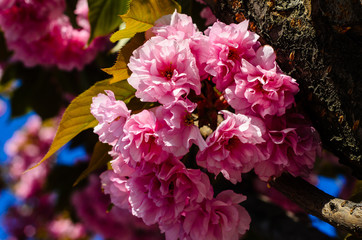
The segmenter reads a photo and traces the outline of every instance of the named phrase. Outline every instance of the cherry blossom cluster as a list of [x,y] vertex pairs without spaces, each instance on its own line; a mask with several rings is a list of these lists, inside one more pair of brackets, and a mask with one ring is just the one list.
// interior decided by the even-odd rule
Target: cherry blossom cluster
[[67,239],[72,240],[81,239],[85,239],[87,235],[85,226],[80,223],[74,223],[71,219],[60,214],[59,215],[55,213],[55,207],[56,198],[55,194],[47,194],[39,195],[35,198],[10,207],[2,219],[3,226],[7,233],[7,239],[11,240],[20,239]]
[[266,181],[287,171],[294,175],[307,176],[313,165],[318,143],[318,139],[314,129],[293,108],[295,95],[299,89],[295,79],[282,73],[276,63],[274,50],[269,46],[262,46],[258,41],[258,35],[248,30],[248,21],[228,25],[217,21],[202,34],[188,16],[175,12],[156,21],[155,26],[145,35],[150,38],[132,54],[128,66],[132,73],[127,82],[136,89],[136,97],[145,102],[157,102],[159,106],[131,114],[125,103],[116,99],[113,91],[106,91],[93,98],[91,112],[99,123],[94,129],[101,142],[111,144],[112,168],[101,175],[103,187],[115,206],[128,209],[148,225],[157,223],[168,239],[238,239],[249,228],[250,218],[245,209],[238,204],[247,198],[230,190],[215,193],[209,179],[221,175],[232,183],[241,182],[243,173],[254,170],[261,179]]
[[0,28],[4,33],[7,43],[8,48],[14,52],[13,56],[13,60],[19,60],[29,67],[37,65],[48,66],[56,66],[63,70],[82,69],[84,65],[90,63],[95,57],[98,52],[104,48],[105,39],[97,38],[87,47],[87,43],[90,35],[90,25],[88,19],[88,7],[87,0],[79,0],[75,9],[76,19],[79,28],[74,28],[71,23],[69,17],[63,14],[65,10],[65,0],[0,0]]
[[[49,148],[52,142],[56,132],[56,128],[52,125],[44,126],[40,117],[36,115],[32,115],[25,124],[23,128],[15,132],[13,136],[6,143],[4,149],[9,159],[9,173],[10,181],[14,186],[14,194],[22,199],[27,199],[36,196],[42,189],[50,170],[50,163],[45,163],[40,165],[31,171],[26,171],[40,161]],[[52,124],[57,123],[54,120]]]

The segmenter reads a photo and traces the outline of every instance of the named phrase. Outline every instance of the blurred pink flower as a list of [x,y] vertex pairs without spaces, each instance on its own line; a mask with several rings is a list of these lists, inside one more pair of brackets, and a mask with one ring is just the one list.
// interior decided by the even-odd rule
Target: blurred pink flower
[[86,231],[85,226],[79,223],[74,223],[68,218],[61,218],[60,216],[60,218],[53,220],[48,224],[47,229],[48,227],[49,236],[54,239],[80,239],[86,236]]
[[63,14],[65,7],[65,0],[54,0],[44,1],[36,0],[30,1],[20,0],[13,6],[3,11],[0,10],[0,25],[4,32],[8,48],[14,51],[12,58],[23,62],[26,66],[31,67],[36,65],[51,66],[55,65],[60,69],[69,71],[75,68],[80,70],[94,59],[97,53],[105,48],[106,40],[102,38],[97,38],[87,47],[90,32],[89,22],[87,25],[86,13],[88,9],[84,0],[80,0],[75,13],[80,14],[77,18],[78,23],[82,28],[78,29],[74,29],[70,22],[69,18]]
[[0,0],[0,11],[2,10],[6,10],[6,9],[11,7],[15,4],[16,0]]
[[[0,100],[0,117],[4,115],[7,110],[7,105],[1,98]],[[2,70],[0,65],[0,80],[1,78],[2,72],[1,72]]]
[[130,112],[124,102],[116,100],[113,92],[109,90],[105,90],[107,95],[101,93],[96,96],[92,98],[91,110],[90,110],[93,115],[99,123],[94,129],[94,132],[99,135],[99,140],[104,143],[107,143],[114,146],[115,144],[123,134],[123,129],[125,122],[130,116]]
[[29,198],[37,194],[42,189],[49,171],[50,166],[49,163],[44,163],[32,170],[24,172],[39,162],[48,150],[55,135],[56,131],[55,126],[48,127],[42,126],[42,121],[39,116],[33,115],[28,120],[22,129],[15,132],[11,139],[6,142],[4,149],[9,158],[9,173],[10,179],[14,187],[14,191],[17,196],[24,199]]
[[223,91],[227,87],[234,81],[234,75],[240,71],[241,61],[243,59],[249,59],[255,56],[255,51],[261,44],[256,40],[260,37],[258,35],[248,30],[248,21],[244,21],[238,24],[233,24],[227,25],[221,22],[217,21],[204,32],[209,38],[209,44],[210,50],[205,71],[214,76],[213,81],[216,85],[216,87],[219,91]]
[[50,23],[57,18],[62,16],[65,9],[65,0],[49,0],[45,1],[41,0],[32,0],[28,1],[24,0],[17,0],[16,3],[11,4],[11,0],[7,4],[7,8],[0,8],[0,26],[4,33],[7,42],[13,42],[21,40],[27,43],[35,41],[45,36],[50,29]]
[[179,41],[172,39],[166,39],[162,37],[156,36],[150,39],[132,53],[128,66],[132,73],[127,81],[137,90],[135,95],[143,101],[153,102],[157,101],[163,104],[167,104],[176,100],[183,95],[188,95],[191,89],[200,94],[201,87],[200,78],[195,58],[191,52],[189,45],[187,41]]
[[205,26],[208,26],[216,22],[217,20],[216,16],[213,13],[210,7],[206,7],[204,8],[203,8],[200,14],[200,15],[204,20],[205,18]]
[[54,207],[55,195],[45,194],[33,199],[25,204],[11,206],[5,214],[2,223],[10,239],[34,239],[39,232],[46,229],[46,227],[49,222],[54,216]]
[[290,108],[294,102],[294,96],[299,90],[298,85],[294,79],[287,75],[282,74],[277,67],[275,60],[275,53],[271,46],[263,46],[258,49],[255,57],[249,62],[243,58],[241,69],[235,76],[235,82],[225,89],[225,93],[224,95],[228,102],[235,110],[243,113],[247,113],[251,110],[264,118],[267,115],[276,115],[280,116],[285,114],[286,109]]
[[262,135],[265,130],[265,126],[261,120],[255,117],[249,117],[245,115],[235,114],[234,114],[225,110],[221,111],[225,119],[211,135],[207,138],[206,142],[208,146],[204,151],[199,151],[197,155],[196,160],[199,166],[207,168],[208,172],[218,175],[221,171],[225,178],[234,183],[241,181],[241,174],[250,171],[256,163],[266,158],[256,145],[260,144],[265,141],[263,140]]

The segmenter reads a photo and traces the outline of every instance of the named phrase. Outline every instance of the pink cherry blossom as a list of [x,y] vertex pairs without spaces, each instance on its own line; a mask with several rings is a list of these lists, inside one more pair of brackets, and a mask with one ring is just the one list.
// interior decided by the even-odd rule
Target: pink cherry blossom
[[123,134],[123,128],[126,121],[130,116],[130,112],[124,102],[116,100],[113,92],[109,90],[105,90],[107,95],[101,93],[96,96],[92,98],[91,112],[96,119],[100,123],[94,128],[94,132],[99,135],[99,140],[104,143],[107,143],[114,146],[115,144]]
[[185,210],[182,221],[175,225],[161,225],[160,227],[165,231],[166,239],[186,239],[195,240],[199,239],[222,240],[238,240],[249,228],[251,220],[249,215],[243,207],[238,204],[247,198],[241,194],[237,194],[230,190],[226,190],[218,194],[216,198],[212,199],[207,199],[200,204],[192,205]]
[[299,90],[296,80],[286,75],[282,74],[275,64],[275,54],[273,50],[270,46],[263,46],[258,49],[255,57],[249,62],[243,58],[240,72],[235,75],[235,82],[225,89],[225,93],[224,95],[230,105],[236,110],[240,112],[250,112],[250,110],[264,118],[267,115],[276,115],[280,116],[285,114],[286,109],[290,108],[294,102],[294,96]]
[[184,14],[177,13],[176,9],[173,14],[163,16],[155,22],[155,26],[152,28],[152,32],[157,36],[159,36],[170,39],[175,38],[173,39],[183,40],[192,38],[196,34],[200,33],[197,28],[197,27],[192,21],[191,17]]
[[248,21],[244,21],[238,24],[233,24],[227,25],[221,22],[217,21],[204,32],[209,38],[209,42],[210,52],[205,71],[214,76],[213,81],[216,85],[216,87],[219,91],[223,91],[227,87],[233,82],[235,74],[240,71],[241,59],[249,59],[255,56],[255,52],[260,44],[257,40],[260,36],[248,30]]
[[131,167],[135,167],[140,164],[144,162],[153,162],[158,164],[165,160],[168,156],[170,154],[163,150],[163,146],[158,143],[161,143],[159,134],[157,131],[157,120],[155,114],[151,111],[147,110],[143,110],[142,112],[132,115],[125,123],[123,128],[124,134],[123,136],[115,146],[114,149],[117,152],[121,153],[125,160]]
[[208,146],[204,151],[199,151],[196,158],[198,165],[207,168],[208,171],[217,175],[221,172],[224,176],[227,179],[234,183],[241,181],[241,174],[250,171],[258,161],[265,159],[264,155],[256,145],[260,144],[264,141],[262,137],[263,132],[265,131],[263,123],[260,119],[239,114],[234,114],[225,110],[220,112],[224,115],[225,119],[211,135],[207,138],[206,142]]
[[184,14],[180,14],[175,11],[172,15],[168,15],[164,16],[155,22],[155,25],[152,29],[154,35],[169,39],[181,40],[182,41],[189,44],[190,49],[195,58],[199,73],[201,79],[205,79],[208,75],[205,71],[206,63],[209,57],[209,48],[208,37],[204,35],[197,29],[196,25],[192,22],[192,18]]
[[100,175],[103,190],[105,194],[109,194],[112,202],[114,205],[120,208],[130,210],[130,205],[128,201],[129,194],[129,190],[126,188],[126,184],[128,180],[128,176],[126,175],[118,174],[116,173],[112,170],[107,170]]
[[198,203],[206,199],[211,199],[213,192],[207,175],[199,170],[190,169],[186,169],[182,163],[176,159],[170,158],[168,160],[159,165],[148,165],[148,167],[136,169],[136,171],[128,181],[127,186],[130,192],[129,201],[132,207],[132,211],[134,215],[142,218],[147,225],[157,223],[171,224],[177,220],[182,212],[190,203],[194,202]]
[[133,55],[130,59],[128,66],[132,73],[127,81],[137,90],[135,95],[143,101],[153,102],[157,101],[163,104],[166,104],[174,101],[183,95],[187,95],[193,89],[196,94],[200,94],[201,84],[198,69],[196,65],[196,61],[189,47],[188,41],[179,41],[172,39],[165,39],[162,37],[157,36],[151,38],[144,44],[133,52]]
[[158,126],[158,132],[160,136],[160,141],[162,141],[163,148],[177,157],[181,157],[187,153],[192,144],[196,144],[202,151],[206,146],[205,140],[202,137],[199,129],[194,123],[194,116],[192,116],[192,113],[195,109],[197,105],[191,102],[187,99],[179,99],[179,100],[170,104],[163,106],[158,107],[156,111],[156,116],[159,122]]
[[319,138],[315,129],[308,124],[304,117],[298,114],[288,114],[281,117],[268,117],[266,120],[267,129],[266,140],[266,146],[265,150],[270,156],[267,160],[256,163],[255,167],[255,171],[259,178],[267,182],[271,176],[278,177],[283,171],[287,171],[295,176],[309,177],[308,176],[314,165],[315,158],[320,146]]

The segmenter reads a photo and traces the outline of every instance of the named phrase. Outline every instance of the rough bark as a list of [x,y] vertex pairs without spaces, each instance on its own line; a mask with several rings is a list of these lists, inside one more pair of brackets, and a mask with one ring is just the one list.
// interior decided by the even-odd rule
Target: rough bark
[[362,130],[359,123],[362,117],[362,49],[362,9],[361,2],[357,0],[293,0],[249,0],[245,1],[239,0],[218,0],[217,2],[209,1],[214,7],[214,11],[219,20],[229,23],[241,21],[245,18],[250,20],[250,28],[261,36],[261,41],[274,47],[277,53],[277,60],[282,70],[295,78],[300,85],[301,92],[297,96],[297,100],[307,113],[320,134],[324,147],[337,155],[342,163],[351,167],[356,177],[362,179]]
[[283,174],[282,176],[271,181],[270,184],[282,193],[295,202],[309,213],[310,213],[338,228],[354,234],[359,237],[362,237],[362,203],[356,203],[333,197],[327,194],[300,178],[295,178],[288,174]]

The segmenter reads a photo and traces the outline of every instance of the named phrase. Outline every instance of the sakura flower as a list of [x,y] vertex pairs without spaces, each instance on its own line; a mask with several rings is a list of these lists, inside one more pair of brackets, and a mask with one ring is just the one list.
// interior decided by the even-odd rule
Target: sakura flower
[[128,200],[129,195],[129,191],[126,187],[126,184],[128,180],[128,176],[126,175],[118,174],[116,173],[112,170],[107,170],[100,175],[103,190],[105,194],[109,194],[111,199],[112,203],[119,208],[130,210],[131,209]]
[[136,90],[136,96],[143,101],[153,102],[157,101],[162,104],[166,104],[174,101],[183,95],[187,95],[193,89],[196,94],[200,94],[201,84],[198,69],[196,65],[196,61],[189,47],[188,41],[179,41],[172,39],[165,39],[162,37],[156,36],[147,41],[146,43],[134,51],[128,66],[132,73],[128,81]]
[[234,183],[241,181],[241,174],[250,171],[256,163],[266,158],[256,145],[264,142],[262,135],[265,130],[265,127],[260,119],[254,118],[239,114],[234,114],[225,110],[220,112],[224,115],[225,119],[211,135],[207,138],[206,142],[208,146],[204,151],[199,151],[197,155],[196,160],[199,166],[207,168],[208,171],[217,175],[221,172],[225,178]]
[[173,14],[164,16],[155,22],[155,26],[151,29],[154,35],[163,37],[163,38],[179,40],[189,44],[190,49],[195,58],[197,67],[198,67],[200,78],[202,79],[206,78],[208,74],[205,72],[206,62],[209,56],[209,46],[208,37],[204,35],[198,30],[196,25],[192,23],[192,18],[184,14],[177,13],[176,9]]
[[259,48],[254,59],[249,62],[243,58],[240,72],[235,75],[235,82],[225,89],[225,93],[224,95],[230,105],[236,110],[240,112],[250,112],[250,110],[264,118],[267,115],[275,115],[280,116],[285,114],[286,109],[290,108],[294,102],[294,96],[299,90],[296,80],[287,75],[282,74],[275,64],[275,54],[273,50],[270,46],[264,46]]
[[192,202],[200,203],[205,199],[211,199],[213,192],[207,175],[199,170],[190,169],[186,169],[182,163],[176,159],[171,158],[159,165],[149,165],[148,167],[135,169],[137,170],[128,181],[127,186],[130,192],[129,201],[132,207],[132,211],[134,215],[140,217],[148,225],[158,223],[172,224],[178,219],[185,208]]
[[124,102],[116,100],[113,92],[109,90],[105,90],[107,95],[101,93],[96,96],[98,97],[92,97],[91,112],[96,119],[100,123],[94,128],[94,132],[99,135],[99,138],[101,142],[109,144],[113,146],[123,134],[123,128],[126,121],[130,116],[130,112]]
[[[160,228],[165,231],[166,239],[186,239],[195,240],[199,239],[222,240],[238,240],[249,228],[251,220],[249,215],[243,207],[238,204],[247,198],[241,194],[237,194],[230,190],[226,190],[218,194],[216,198],[212,199],[207,199],[200,204],[192,205],[186,209],[183,215],[184,216],[180,227],[180,223],[175,226],[165,225],[161,225]],[[175,236],[174,234],[180,234]]]
[[267,131],[266,138],[266,150],[270,156],[267,160],[256,163],[255,167],[255,171],[261,180],[268,181],[271,176],[279,176],[283,171],[287,171],[295,176],[309,177],[308,176],[314,165],[315,158],[320,146],[318,135],[314,128],[310,126],[302,116],[298,114],[288,114],[281,117],[268,117],[266,120]]
[[244,21],[238,24],[232,24],[228,25],[217,21],[204,32],[209,38],[210,50],[205,71],[214,76],[213,81],[216,85],[216,88],[221,92],[233,82],[235,74],[240,71],[241,59],[249,59],[255,56],[255,52],[260,44],[257,40],[259,36],[252,32],[247,30],[248,26],[248,21]]
[[159,122],[158,126],[158,130],[162,143],[164,150],[169,152],[178,157],[185,155],[188,151],[192,144],[196,144],[202,151],[206,147],[206,143],[202,137],[199,129],[194,123],[192,113],[195,109],[197,105],[191,102],[187,99],[180,99],[173,103],[163,106],[158,107],[156,111],[156,116]]
[[177,13],[176,9],[173,14],[164,16],[159,19],[155,22],[155,26],[152,28],[152,32],[157,36],[159,36],[170,39],[174,38],[179,40],[192,38],[195,34],[199,33],[196,25],[192,21],[191,17],[184,14]]
[[160,142],[159,138],[160,138],[159,134],[157,131],[157,120],[155,115],[152,111],[144,110],[142,112],[132,115],[125,123],[123,128],[124,134],[123,136],[115,146],[114,150],[122,154],[125,160],[131,167],[135,167],[143,162],[152,162],[158,164],[165,160],[168,156],[170,154],[163,150],[163,146],[159,144]]

